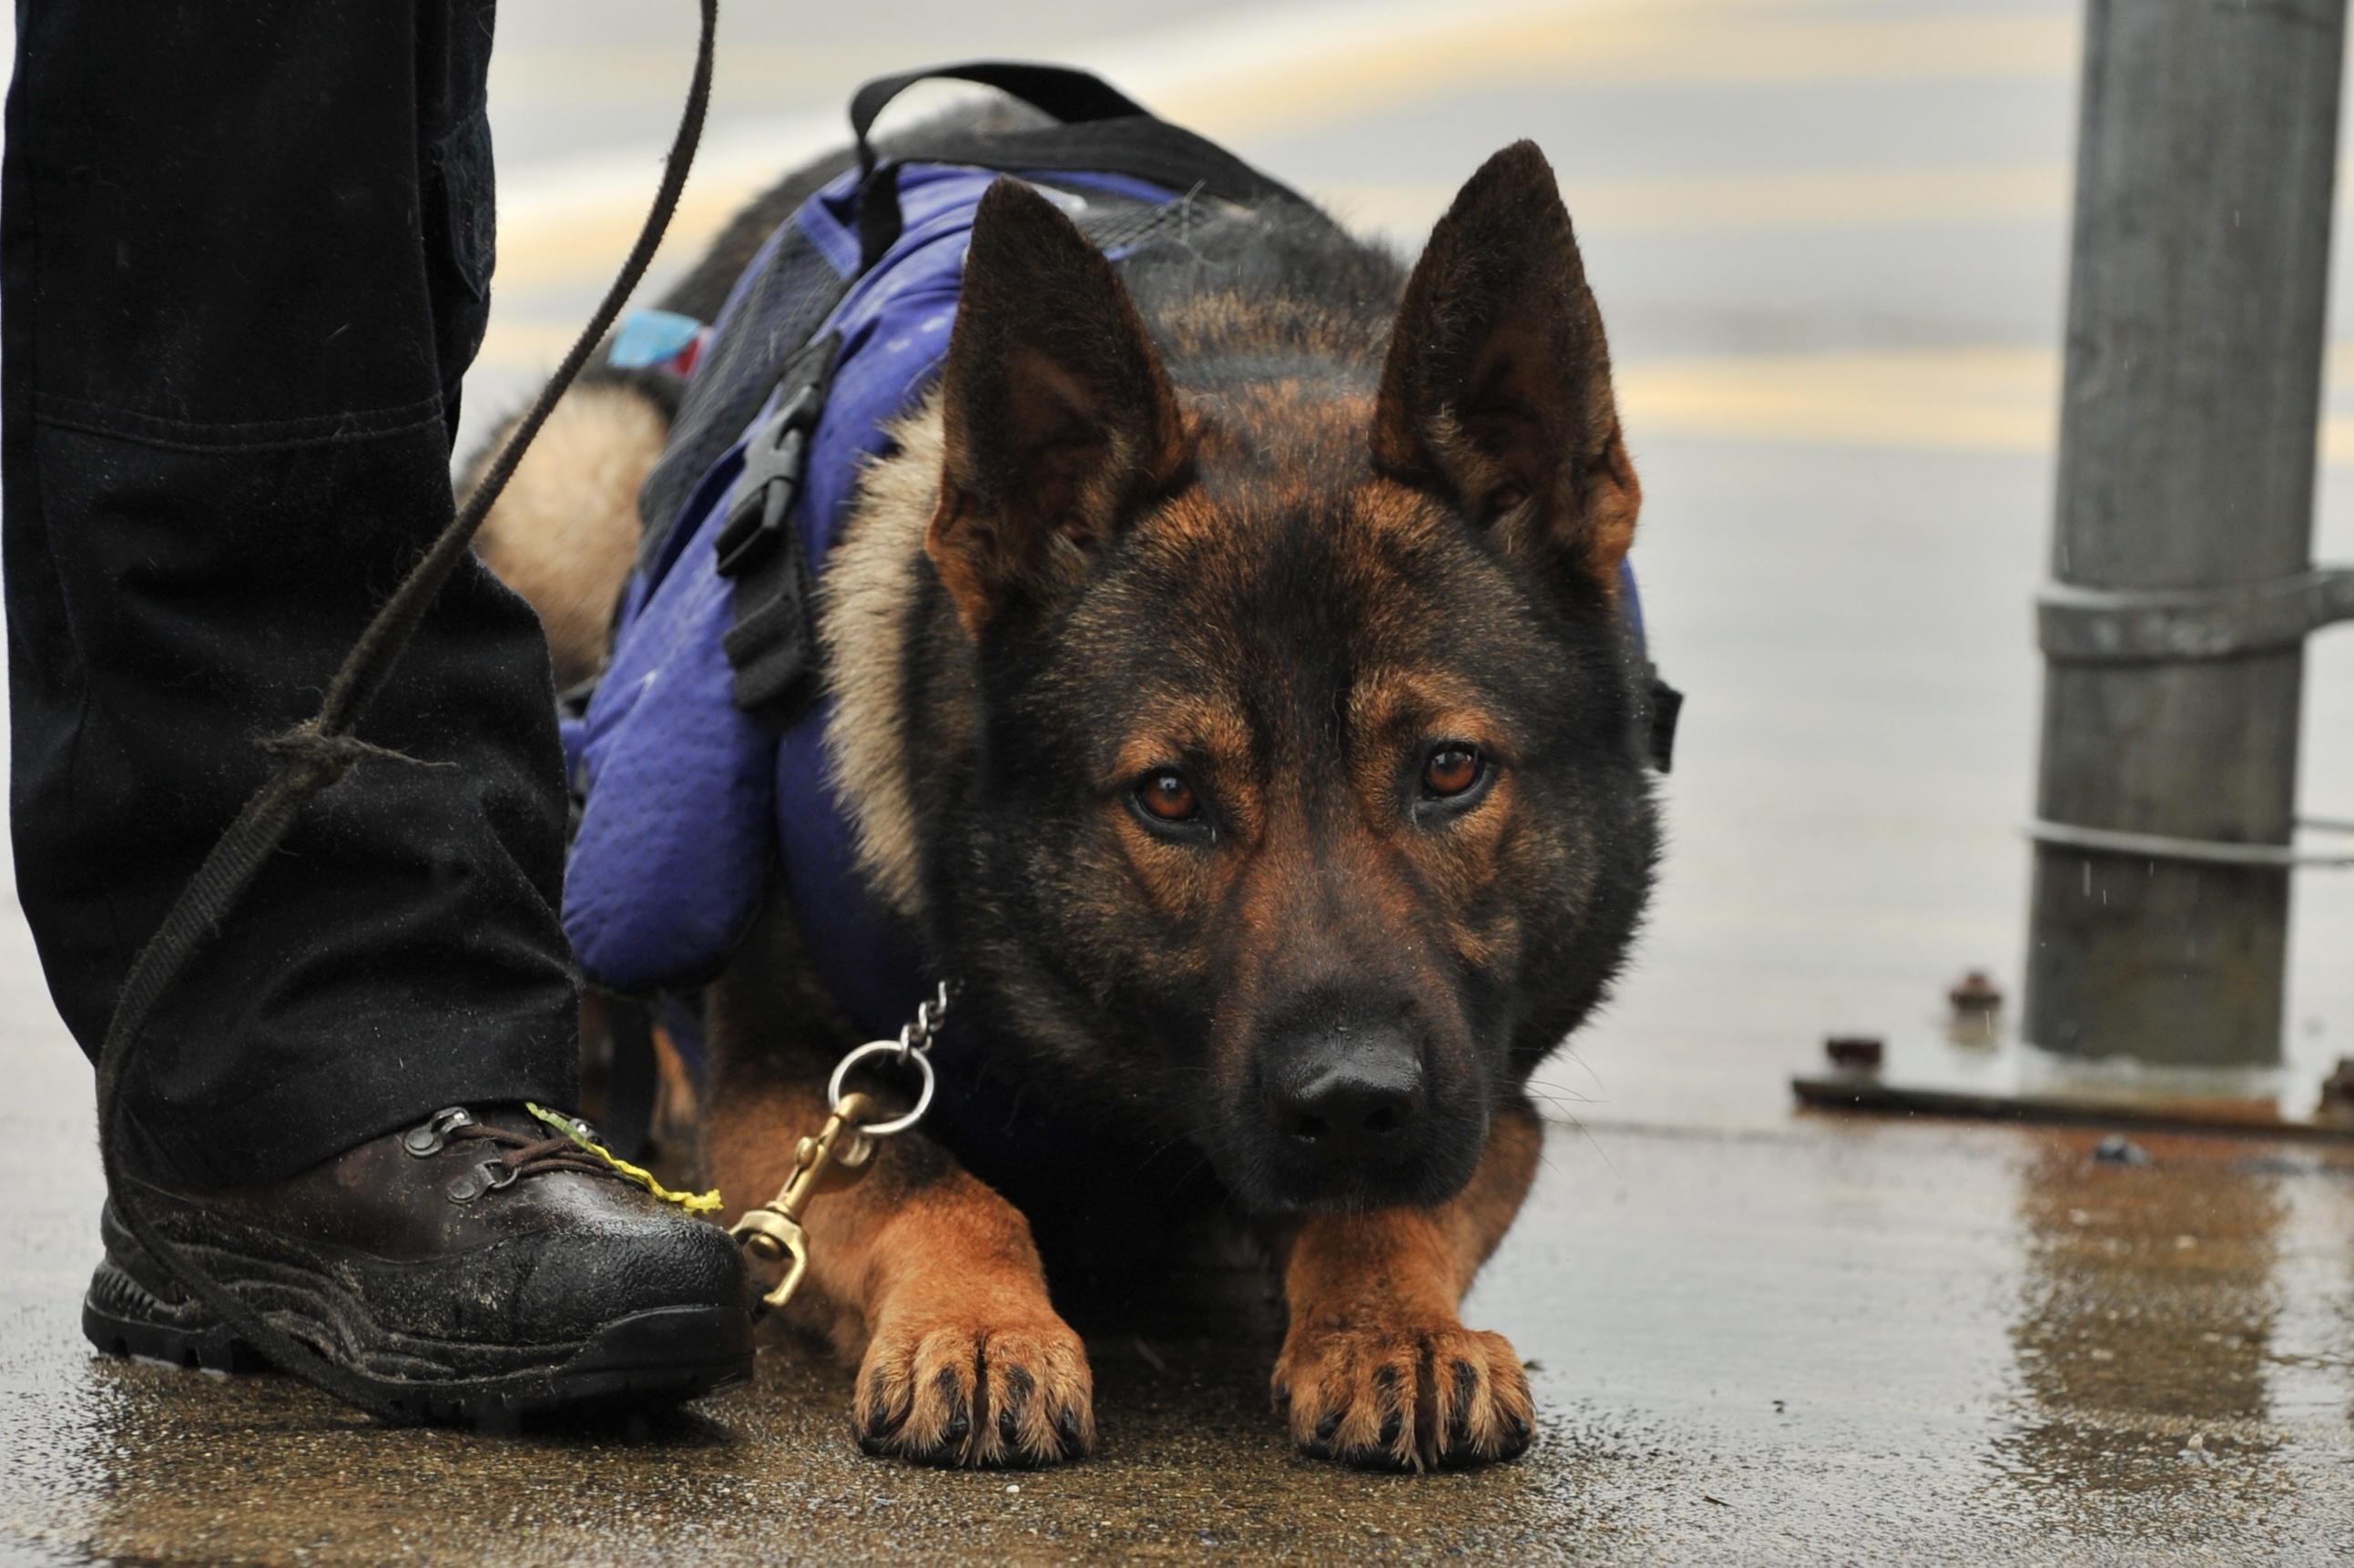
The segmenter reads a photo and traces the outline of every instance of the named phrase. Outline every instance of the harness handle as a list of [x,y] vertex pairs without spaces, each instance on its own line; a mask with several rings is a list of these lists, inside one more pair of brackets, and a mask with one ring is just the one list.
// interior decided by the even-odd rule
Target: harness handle
[[1066,124],[1132,118],[1151,119],[1150,112],[1092,73],[1070,68],[1015,61],[975,61],[924,69],[870,80],[853,96],[849,113],[862,179],[859,209],[862,272],[872,269],[899,237],[904,224],[896,190],[896,165],[879,165],[869,134],[884,108],[910,86],[927,79],[957,79],[995,88]]
[[883,110],[907,88],[926,79],[956,79],[995,88],[1067,124],[1150,114],[1148,111],[1092,73],[1070,68],[1016,61],[972,61],[928,68],[874,79],[861,87],[851,101],[849,114],[862,175],[872,176],[877,161],[870,141],[871,130]]

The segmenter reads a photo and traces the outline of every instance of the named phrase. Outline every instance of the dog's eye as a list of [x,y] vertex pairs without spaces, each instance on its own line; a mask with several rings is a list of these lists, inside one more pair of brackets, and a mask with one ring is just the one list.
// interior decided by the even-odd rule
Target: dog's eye
[[1438,799],[1458,796],[1471,789],[1480,778],[1480,759],[1477,751],[1466,746],[1447,743],[1435,750],[1426,761],[1422,777],[1423,788],[1429,798]]
[[1160,769],[1147,775],[1137,787],[1137,799],[1147,813],[1162,821],[1180,822],[1192,821],[1200,815],[1201,808],[1196,790],[1183,777],[1173,769]]
[[1483,522],[1492,523],[1528,499],[1529,493],[1526,488],[1513,484],[1506,484],[1491,493],[1481,509]]

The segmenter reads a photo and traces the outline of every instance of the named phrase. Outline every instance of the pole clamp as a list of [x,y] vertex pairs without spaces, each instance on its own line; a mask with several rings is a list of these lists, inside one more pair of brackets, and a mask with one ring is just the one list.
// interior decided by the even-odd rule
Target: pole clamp
[[[2039,819],[2024,824],[2025,834],[2039,844],[2137,858],[2286,869],[2304,867],[2354,868],[2354,837],[2349,837],[2343,850],[2306,849],[2292,844],[2258,843],[2193,839],[2061,823]],[[2297,830],[2305,832],[2354,835],[2354,823],[2332,819],[2299,819]]]
[[2045,583],[2037,595],[2040,647],[2054,661],[2092,663],[2168,662],[2211,660],[2296,646],[2321,626],[2354,619],[2354,567],[2324,567],[2270,580],[2198,589],[2123,589],[2091,588],[2061,582]]

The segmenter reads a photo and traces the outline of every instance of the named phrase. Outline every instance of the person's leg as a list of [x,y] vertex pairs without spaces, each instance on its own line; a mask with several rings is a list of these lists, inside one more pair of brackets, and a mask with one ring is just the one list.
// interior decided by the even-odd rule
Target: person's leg
[[[482,333],[491,252],[491,168],[482,96],[492,8],[473,0],[249,0],[210,5],[46,0],[25,8],[7,130],[5,210],[5,521],[17,884],[59,1010],[93,1055],[128,965],[220,832],[274,765],[254,742],[305,718],[372,609],[450,514],[449,440],[460,377]],[[573,1101],[575,981],[557,917],[564,815],[547,653],[531,612],[472,561],[444,593],[359,733],[427,765],[371,761],[309,807],[285,849],[155,1018],[128,1091],[137,1164],[185,1186],[226,1187],[281,1178],[440,1106],[488,1098]]]
[[[18,888],[60,1013],[93,1055],[129,965],[210,846],[273,765],[256,743],[307,717],[368,617],[452,512],[448,467],[460,378],[482,334],[492,249],[489,143],[482,112],[490,0],[36,0],[22,5],[0,190],[0,457],[14,768],[11,805]],[[308,806],[291,838],[155,1015],[125,1088],[143,1212],[183,1245],[204,1248],[219,1282],[310,1324],[318,1349],[419,1413],[695,1392],[749,1366],[739,1264],[725,1233],[662,1206],[521,1113],[523,1099],[568,1106],[577,1088],[577,979],[557,916],[565,810],[547,650],[528,608],[471,561],[437,602],[358,735],[417,760],[372,759]],[[84,1328],[103,1347],[221,1364],[232,1342],[110,1218]]]

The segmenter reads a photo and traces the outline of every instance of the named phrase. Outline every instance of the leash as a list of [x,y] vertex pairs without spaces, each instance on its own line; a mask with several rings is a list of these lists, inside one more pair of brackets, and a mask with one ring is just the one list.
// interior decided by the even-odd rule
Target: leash
[[[906,1131],[919,1122],[934,1097],[937,1079],[928,1051],[951,1005],[953,991],[947,982],[938,983],[934,998],[924,1001],[896,1040],[877,1040],[855,1047],[837,1064],[828,1082],[829,1117],[818,1133],[800,1139],[792,1170],[777,1196],[765,1205],[746,1212],[729,1231],[748,1255],[767,1264],[787,1263],[784,1277],[760,1298],[767,1308],[782,1308],[796,1292],[809,1268],[809,1244],[800,1215],[829,1171],[844,1173],[836,1189],[854,1183],[870,1168],[877,1140]],[[918,1070],[921,1085],[914,1108],[896,1118],[880,1118],[878,1104],[864,1093],[844,1093],[848,1075],[864,1062],[886,1054]]]
[[246,1304],[165,1237],[143,1209],[121,1163],[121,1103],[126,1074],[154,1009],[244,896],[258,871],[286,838],[304,804],[371,757],[416,764],[417,760],[360,740],[351,732],[391,675],[414,632],[538,432],[641,281],[672,219],[702,133],[710,96],[717,0],[697,0],[701,18],[695,70],[662,182],[635,243],[596,312],[466,503],[377,612],[338,670],[316,715],[260,745],[281,762],[277,774],[250,799],[203,863],[132,965],[101,1048],[97,1082],[101,1161],[112,1205],[133,1235],[194,1297],[281,1369],[385,1420],[405,1424],[417,1416],[377,1394]]

